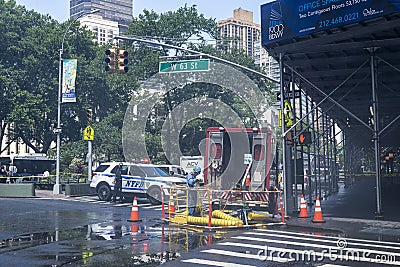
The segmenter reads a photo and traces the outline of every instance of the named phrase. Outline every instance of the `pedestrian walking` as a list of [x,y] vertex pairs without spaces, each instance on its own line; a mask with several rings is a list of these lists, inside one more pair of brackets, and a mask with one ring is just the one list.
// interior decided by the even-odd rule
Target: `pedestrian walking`
[[6,168],[3,164],[3,166],[1,166],[0,174],[1,178],[0,176],[0,182],[2,183],[6,183],[6,181],[5,177],[7,177],[7,173]]
[[267,210],[273,216],[273,218],[276,213],[277,194],[277,188],[275,186],[271,185],[268,191],[269,191],[269,202]]
[[187,202],[188,207],[189,215],[193,215],[195,213],[195,209],[197,205],[197,191],[193,189],[196,187],[197,183],[200,180],[196,177],[201,173],[201,168],[197,166],[193,168],[193,172],[187,175],[186,177],[186,181],[188,188],[189,192],[188,193],[188,204]]
[[9,173],[11,180],[12,183],[15,183],[16,182],[16,178],[12,178],[15,177],[18,171],[17,167],[11,163],[9,167]]

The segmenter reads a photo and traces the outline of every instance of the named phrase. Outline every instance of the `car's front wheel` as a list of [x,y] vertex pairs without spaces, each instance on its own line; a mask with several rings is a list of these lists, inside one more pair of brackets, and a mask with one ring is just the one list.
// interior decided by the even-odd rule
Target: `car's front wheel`
[[112,196],[111,190],[109,186],[109,185],[102,183],[98,188],[97,193],[98,191],[98,196],[99,200],[105,201],[109,201],[111,198],[111,194]]
[[147,190],[147,197],[151,204],[156,205],[161,204],[161,200],[162,196],[161,197],[161,192],[160,188],[156,187],[152,187]]

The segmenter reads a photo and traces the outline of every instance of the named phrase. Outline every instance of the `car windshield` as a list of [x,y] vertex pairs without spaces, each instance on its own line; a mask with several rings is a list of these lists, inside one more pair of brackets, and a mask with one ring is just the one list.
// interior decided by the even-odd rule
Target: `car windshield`
[[164,177],[169,176],[168,174],[163,171],[159,168],[158,167],[146,166],[142,166],[141,169],[145,172],[148,177],[155,177],[162,176]]

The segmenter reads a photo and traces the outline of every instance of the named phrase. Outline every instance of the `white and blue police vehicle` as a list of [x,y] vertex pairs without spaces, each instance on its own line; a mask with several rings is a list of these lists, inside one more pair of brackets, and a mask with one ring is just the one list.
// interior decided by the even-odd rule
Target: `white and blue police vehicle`
[[115,183],[115,175],[120,164],[121,167],[122,185],[122,196],[125,198],[130,198],[137,197],[146,198],[154,205],[161,203],[161,187],[164,191],[164,195],[169,196],[169,188],[174,185],[181,185],[186,184],[185,178],[171,176],[156,166],[151,164],[142,164],[121,162],[109,162],[107,163],[103,163],[97,167],[93,174],[92,180],[90,184],[91,189],[97,194],[99,199],[103,201],[108,201],[111,199]]

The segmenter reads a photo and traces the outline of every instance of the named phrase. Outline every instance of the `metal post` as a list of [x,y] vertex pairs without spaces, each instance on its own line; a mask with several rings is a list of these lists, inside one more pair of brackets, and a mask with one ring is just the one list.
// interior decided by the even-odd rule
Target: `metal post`
[[90,139],[88,142],[88,181],[91,182],[92,180],[92,142]]
[[[75,18],[67,27],[63,35],[60,52],[59,53],[59,75],[58,79],[59,87],[58,85],[57,114],[57,127],[55,132],[57,135],[57,141],[56,146],[57,144],[56,165],[56,183],[53,188],[53,194],[62,194],[62,186],[60,183],[60,156],[61,134],[61,104],[62,82],[62,73],[63,51],[65,38],[71,26],[81,17],[87,13],[83,13]],[[89,14],[93,14],[99,11],[97,8],[96,10],[92,10]]]
[[280,81],[281,105],[281,109],[282,117],[281,115],[282,133],[281,139],[282,145],[282,168],[283,176],[282,174],[284,192],[283,193],[283,207],[280,208],[284,208],[284,212],[282,217],[287,216],[287,183],[286,162],[286,151],[285,134],[284,136],[285,129],[284,110],[285,93],[284,90],[284,81],[283,60],[283,55],[281,52],[279,56],[280,77]]
[[335,126],[336,124],[334,120],[333,122],[333,134],[334,138],[333,143],[333,154],[334,160],[333,158],[334,166],[334,176],[333,183],[334,192],[337,193],[338,191],[338,185],[339,173],[337,160],[337,148],[336,135],[336,131]]
[[328,196],[327,191],[327,178],[326,180],[327,163],[326,159],[327,155],[327,138],[326,125],[327,121],[326,120],[327,118],[325,113],[323,112],[325,111],[321,111],[322,115],[321,117],[322,125],[322,145],[323,163],[324,183],[324,188],[323,186],[324,191],[323,195],[324,196],[320,195],[321,200],[322,198],[326,198]]
[[[57,126],[56,131],[57,137],[57,141],[56,146],[57,144],[56,167],[56,183],[53,188],[53,194],[61,194],[62,192],[62,186],[60,183],[60,155],[61,133],[61,103],[62,81],[62,64],[63,46],[65,38],[65,33],[64,35],[61,48],[59,52],[59,74],[58,81],[59,79],[57,106]],[[68,26],[67,31],[69,28]]]
[[[298,179],[297,173],[298,175],[297,164],[297,138],[295,138],[297,135],[296,127],[294,127],[293,130],[293,149],[294,157],[293,155],[294,171],[294,207],[293,212],[296,213],[299,211],[298,198],[298,192],[297,187],[298,183],[297,177]],[[295,94],[295,80],[294,73],[295,72],[291,71],[291,86],[290,84],[292,95],[292,103],[293,119],[293,123],[296,123],[297,117],[296,101]]]
[[[309,197],[308,201],[307,201],[310,206],[312,203],[312,185],[313,187],[312,179],[311,174],[312,176],[311,167],[311,147],[309,144],[307,147],[307,163],[308,167],[307,174],[307,180]],[[306,96],[305,95],[306,105],[306,112],[308,115],[310,106],[311,99],[309,102],[309,98]],[[306,123],[310,126],[310,121],[309,114],[306,119]],[[308,128],[310,132],[313,130],[313,126],[311,125],[312,128]],[[314,144],[316,143],[314,142],[313,142]]]
[[372,103],[374,114],[373,113],[374,121],[374,130],[373,135],[375,151],[375,161],[376,183],[376,190],[377,206],[376,217],[382,217],[381,204],[381,188],[380,165],[380,148],[379,127],[378,104],[377,94],[376,87],[376,69],[375,52],[376,48],[369,48],[370,55],[371,76],[372,90]]
[[[301,172],[301,176],[302,182],[301,180],[302,195],[305,197],[304,178],[304,147],[303,144],[300,148],[301,160],[303,168],[302,168]],[[301,88],[301,84],[299,82],[299,117],[302,118],[303,116],[303,96]],[[300,123],[300,132],[303,132],[304,128],[303,127],[303,123]]]

